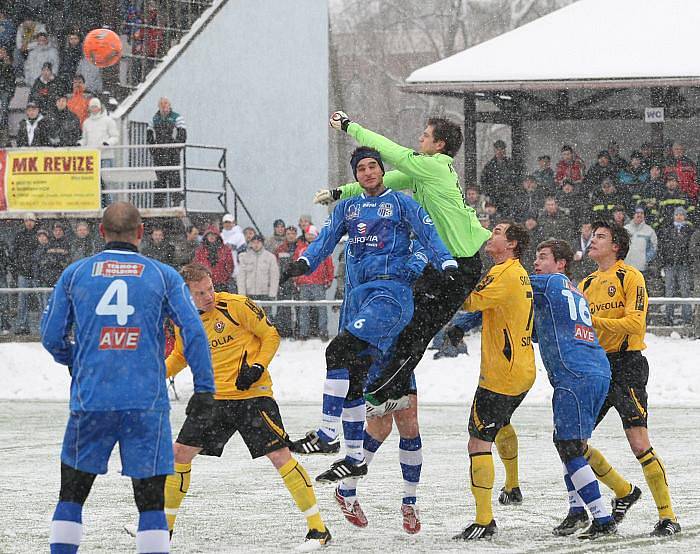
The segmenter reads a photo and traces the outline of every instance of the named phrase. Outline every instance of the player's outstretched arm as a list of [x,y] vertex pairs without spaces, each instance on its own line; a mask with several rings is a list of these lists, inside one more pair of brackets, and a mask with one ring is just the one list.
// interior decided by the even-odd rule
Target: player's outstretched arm
[[298,262],[304,261],[309,266],[309,270],[312,271],[316,269],[324,259],[331,255],[342,237],[347,231],[344,218],[345,203],[341,203],[336,206],[331,214],[327,218],[317,239],[313,241],[300,257]]
[[[313,201],[315,204],[329,205],[338,200],[359,196],[363,190],[358,182],[354,182],[341,185],[334,189],[322,189],[315,193]],[[386,187],[396,191],[411,189],[413,185],[412,179],[406,175],[397,170],[392,170],[385,173],[383,180]]]

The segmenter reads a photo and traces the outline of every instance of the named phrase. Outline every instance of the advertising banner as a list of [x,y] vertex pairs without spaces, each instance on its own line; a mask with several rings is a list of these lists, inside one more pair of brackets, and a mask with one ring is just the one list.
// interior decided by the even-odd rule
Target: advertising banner
[[100,210],[100,150],[66,149],[47,149],[45,150],[16,150],[0,151],[0,211],[68,212],[95,211]]

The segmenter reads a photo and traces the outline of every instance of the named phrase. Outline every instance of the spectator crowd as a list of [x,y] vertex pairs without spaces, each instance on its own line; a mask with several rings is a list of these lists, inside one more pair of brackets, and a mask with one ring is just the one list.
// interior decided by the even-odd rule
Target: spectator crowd
[[[216,290],[243,294],[255,300],[323,300],[336,277],[333,261],[328,259],[312,273],[280,284],[280,274],[289,263],[298,259],[319,233],[309,216],[300,216],[298,226],[288,225],[281,219],[274,221],[272,234],[266,238],[252,227],[240,228],[231,214],[225,214],[220,221],[211,221],[200,228],[176,218],[165,218],[156,224],[151,219],[141,246],[141,253],[177,268],[194,261],[209,267]],[[53,287],[64,269],[75,260],[89,256],[102,249],[103,243],[94,224],[88,221],[75,221],[72,225],[64,220],[39,220],[33,212],[24,215],[20,228],[6,234],[8,239],[0,238],[0,287],[15,286],[19,288]],[[326,306],[302,306],[298,307],[278,307],[276,312],[269,310],[282,337],[304,340],[314,337],[328,340],[328,314]],[[12,307],[9,294],[0,294],[0,334],[28,335],[36,333],[38,316],[46,305],[47,295],[25,292],[16,294],[16,307]],[[11,311],[16,311],[16,318],[11,317]],[[345,276],[341,274],[338,279],[341,283]]]
[[[537,157],[537,167],[525,175],[507,154],[507,145],[500,139],[493,144],[494,153],[481,172],[480,187],[467,186],[464,198],[477,212],[484,226],[491,227],[504,218],[523,223],[531,233],[530,251],[523,257],[525,266],[531,271],[536,244],[552,237],[568,239],[575,251],[574,277],[578,280],[594,270],[596,265],[588,258],[587,250],[591,240],[591,223],[597,220],[613,220],[627,229],[631,237],[631,247],[625,261],[643,272],[652,295],[672,297],[700,296],[700,242],[697,164],[686,155],[684,145],[679,142],[667,142],[662,149],[654,149],[650,143],[645,143],[629,153],[629,159],[623,157],[615,140],[610,141],[605,149],[598,152],[596,159],[589,167],[570,144],[561,146],[558,160],[553,168],[551,155],[544,153]],[[691,324],[692,307],[684,304],[679,314],[676,306],[669,304],[665,307],[664,318],[666,325]]]

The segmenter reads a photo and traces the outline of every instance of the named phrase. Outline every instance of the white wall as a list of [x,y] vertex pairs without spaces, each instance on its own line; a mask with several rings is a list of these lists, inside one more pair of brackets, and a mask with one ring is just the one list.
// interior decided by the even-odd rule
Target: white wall
[[323,0],[267,0],[263,3],[244,0],[229,0],[128,116],[131,121],[149,121],[157,109],[159,96],[170,97],[174,110],[185,117],[188,129],[188,142],[229,147],[228,159],[229,175],[256,221],[266,235],[271,233],[273,220],[279,217],[296,225],[300,213],[312,213],[315,222],[321,223],[327,210],[311,207],[311,198],[316,189],[327,186],[328,134],[328,22],[327,2]]

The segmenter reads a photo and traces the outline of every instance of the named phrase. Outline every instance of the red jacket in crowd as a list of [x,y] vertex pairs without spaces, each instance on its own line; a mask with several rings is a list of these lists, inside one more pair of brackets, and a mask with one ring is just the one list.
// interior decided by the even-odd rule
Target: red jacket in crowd
[[[226,285],[232,276],[234,269],[234,264],[232,252],[229,246],[224,244],[216,227],[210,226],[204,233],[201,245],[195,250],[194,261],[208,267],[212,273],[212,281],[215,287],[218,285]],[[212,244],[207,237],[212,234],[217,238]]]
[[664,175],[671,173],[675,173],[678,178],[679,188],[686,193],[693,202],[697,201],[699,188],[697,182],[697,170],[694,162],[684,155],[679,158],[668,158],[664,170]]
[[[331,256],[328,256],[311,274],[299,276],[295,280],[297,286],[313,284],[319,284],[328,287],[330,286],[334,278],[334,267]],[[299,258],[308,247],[310,243],[300,240],[297,244],[293,257],[295,261]]]
[[555,182],[558,186],[562,186],[562,182],[566,177],[575,183],[579,183],[583,181],[585,170],[585,166],[582,160],[576,155],[572,161],[566,161],[562,159],[556,164]]

